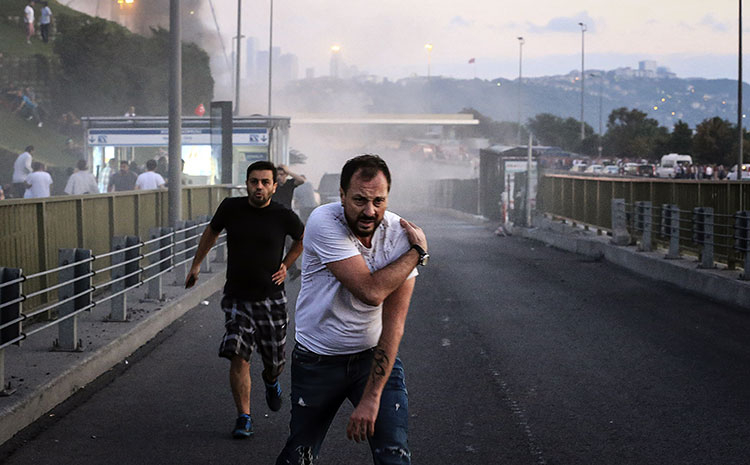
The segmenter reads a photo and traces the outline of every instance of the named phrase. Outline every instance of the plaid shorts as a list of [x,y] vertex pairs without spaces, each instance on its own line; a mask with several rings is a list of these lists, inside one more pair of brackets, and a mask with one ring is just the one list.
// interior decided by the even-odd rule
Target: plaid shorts
[[286,310],[287,297],[283,291],[263,300],[259,301],[250,301],[224,296],[221,302],[221,307],[225,314],[225,333],[219,349],[219,356],[230,359],[237,355],[249,362],[253,350],[256,348],[262,359],[264,366],[263,377],[267,380],[275,380],[281,372],[285,364],[285,347],[288,318]]

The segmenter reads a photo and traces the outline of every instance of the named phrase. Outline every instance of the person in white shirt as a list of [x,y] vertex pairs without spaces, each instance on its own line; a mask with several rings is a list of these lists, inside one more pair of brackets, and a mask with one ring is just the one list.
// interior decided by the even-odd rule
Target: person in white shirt
[[404,377],[404,367],[397,355],[415,282],[416,266],[427,264],[427,239],[419,227],[386,210],[391,178],[387,164],[377,155],[363,155],[347,161],[342,170],[340,185],[341,202],[323,205],[314,210],[308,220],[303,241],[302,285],[297,300],[295,320],[296,330],[291,373],[291,393],[292,405],[289,438],[275,464],[313,463],[317,458],[327,430],[344,400],[349,399],[354,407],[346,429],[349,440],[369,442],[374,462],[380,464],[411,464],[408,443],[408,399]]
[[26,177],[26,184],[27,188],[23,198],[41,198],[50,197],[50,189],[53,181],[50,175],[44,169],[45,167],[43,163],[39,162],[32,162],[33,172]]
[[34,145],[30,145],[25,148],[25,151],[18,156],[14,163],[12,179],[12,188],[10,193],[11,197],[19,198],[23,198],[26,188],[25,182],[27,177],[32,171],[32,155],[34,151]]
[[32,2],[30,0],[24,9],[24,21],[26,30],[26,34],[27,44],[31,43],[30,39],[34,34],[34,19],[35,15],[34,10],[32,6]]
[[52,13],[46,1],[42,3],[43,7],[41,11],[40,22],[40,30],[43,42],[48,44],[49,36],[49,30],[51,22]]
[[135,189],[138,190],[142,190],[157,189],[163,187],[166,183],[162,176],[155,172],[157,165],[156,161],[152,159],[149,159],[146,164],[147,171],[140,174],[136,180]]
[[79,160],[77,163],[77,171],[70,176],[64,190],[65,193],[71,195],[94,194],[99,193],[98,185],[95,177],[87,169],[87,165],[85,160]]

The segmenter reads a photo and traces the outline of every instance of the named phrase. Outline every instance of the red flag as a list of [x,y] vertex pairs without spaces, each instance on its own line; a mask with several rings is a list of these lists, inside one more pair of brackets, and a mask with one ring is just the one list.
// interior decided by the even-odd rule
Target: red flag
[[197,116],[202,117],[205,113],[205,108],[203,104],[201,103],[195,108],[194,112]]
[[472,59],[469,59],[468,63],[471,64],[475,63],[475,58],[470,58]]

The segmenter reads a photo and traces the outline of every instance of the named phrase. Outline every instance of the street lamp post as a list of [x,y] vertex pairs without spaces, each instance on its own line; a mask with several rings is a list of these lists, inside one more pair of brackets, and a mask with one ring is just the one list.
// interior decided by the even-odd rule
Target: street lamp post
[[269,55],[268,78],[268,116],[271,116],[272,112],[272,69],[273,47],[273,0],[270,0],[270,8],[269,41]]
[[[737,116],[738,122],[739,139],[738,144],[739,148],[737,174],[737,180],[740,181],[742,177],[743,153],[743,114],[742,107],[743,99],[742,92],[743,70],[742,62],[743,58],[742,47],[742,37],[743,33],[742,26],[742,0],[739,0],[739,24],[738,47],[738,112]],[[742,198],[741,191],[742,187],[740,184],[740,210],[742,210]]]
[[525,42],[523,37],[519,36],[517,38],[519,42],[519,67],[518,90],[518,135],[517,133],[518,141],[518,145],[521,146],[521,123],[522,117],[521,113],[522,103],[522,49]]
[[428,81],[430,80],[431,72],[431,53],[433,48],[432,44],[428,43],[427,45],[426,43],[424,47],[427,51],[428,56],[427,71],[427,75]]
[[581,113],[580,117],[581,121],[581,140],[583,141],[585,137],[584,107],[584,94],[585,82],[584,59],[584,33],[586,32],[587,28],[585,24],[581,22],[578,23],[581,28]]
[[235,59],[235,102],[234,115],[238,115],[240,107],[240,85],[241,41],[241,10],[242,12],[241,4],[241,0],[237,0],[237,41]]

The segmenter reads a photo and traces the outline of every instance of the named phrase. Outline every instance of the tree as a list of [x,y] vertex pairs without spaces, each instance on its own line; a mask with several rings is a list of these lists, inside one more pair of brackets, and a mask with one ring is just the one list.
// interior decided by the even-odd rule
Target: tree
[[[458,113],[466,114],[470,114],[479,121],[474,134],[457,130],[457,135],[461,136],[478,135],[481,137],[486,137],[493,144],[517,145],[518,139],[518,124],[514,122],[497,122],[472,108],[464,108]],[[522,127],[521,130],[522,145],[528,141],[528,131]],[[473,129],[467,129],[469,132]]]
[[690,154],[692,151],[693,137],[693,133],[688,124],[680,120],[674,125],[672,132],[669,137],[665,152],[671,153]]
[[648,118],[646,113],[635,109],[629,110],[625,106],[612,111],[608,117],[607,130],[604,140],[605,149],[607,154],[620,158],[643,158],[656,159],[661,153],[662,148],[669,136],[667,129],[659,126],[658,122],[654,119]]
[[702,163],[721,164],[732,166],[736,161],[736,151],[737,128],[732,123],[725,119],[718,117],[714,117],[706,119],[696,126],[695,136],[693,138],[693,153],[695,160]]
[[[532,132],[542,145],[555,146],[568,151],[591,154],[596,154],[596,142],[590,140],[594,135],[593,128],[587,124],[584,125],[584,131],[586,135],[586,139],[582,142],[580,138],[580,122],[574,118],[570,117],[565,119],[549,113],[541,113],[528,120],[527,125]],[[593,153],[591,149],[593,146]]]
[[[166,115],[168,110],[169,60],[169,32],[162,29],[154,29],[151,38],[133,34],[117,24],[97,18],[84,22],[66,24],[66,33],[59,36],[55,42],[54,51],[60,57],[61,69],[56,98],[58,106],[65,111],[71,110],[80,115],[120,115],[132,104],[139,115]],[[198,103],[208,103],[213,95],[213,79],[210,74],[208,55],[194,44],[182,44],[183,113],[191,112]]]

